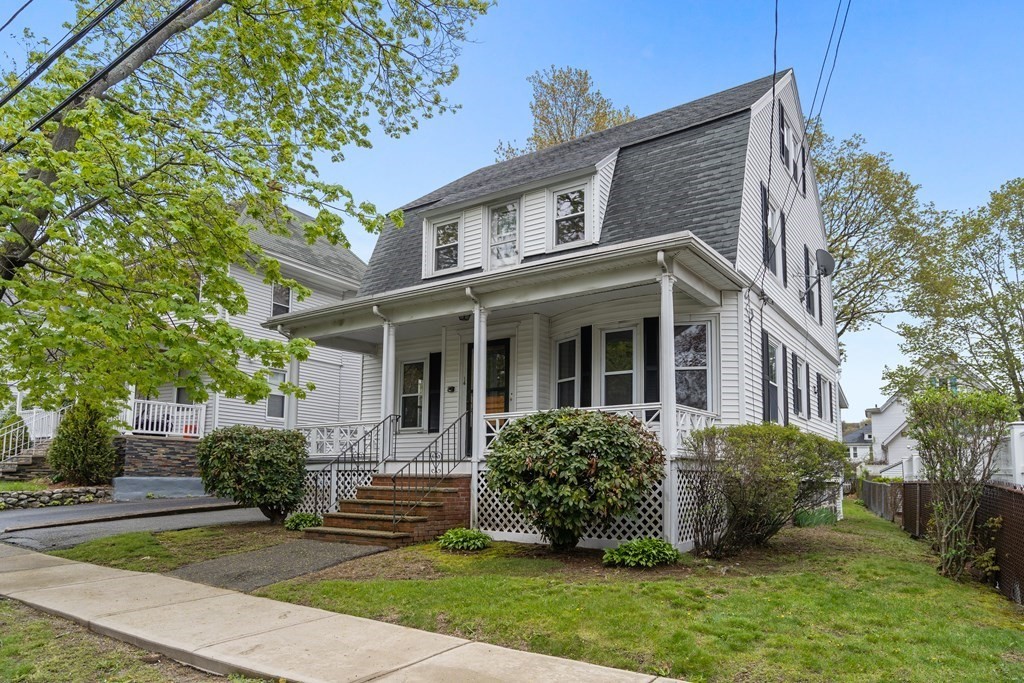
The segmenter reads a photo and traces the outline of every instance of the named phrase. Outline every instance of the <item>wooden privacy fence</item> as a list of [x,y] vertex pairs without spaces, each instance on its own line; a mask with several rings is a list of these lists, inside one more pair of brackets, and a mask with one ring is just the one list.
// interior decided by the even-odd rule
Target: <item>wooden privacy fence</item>
[[860,496],[867,508],[879,516],[889,521],[894,521],[902,512],[903,504],[903,492],[901,484],[891,484],[875,482],[868,480],[861,480],[859,484],[860,488]]
[[[1002,517],[1002,525],[995,538],[996,562],[1000,569],[996,587],[1007,597],[1021,605],[1024,591],[1024,491],[1019,487],[1001,484],[989,484],[985,488],[976,522],[980,526],[992,517]],[[932,499],[931,484],[927,482],[907,482],[902,485],[904,492],[904,511],[902,523],[903,529],[913,536],[920,537],[926,536],[932,512]]]

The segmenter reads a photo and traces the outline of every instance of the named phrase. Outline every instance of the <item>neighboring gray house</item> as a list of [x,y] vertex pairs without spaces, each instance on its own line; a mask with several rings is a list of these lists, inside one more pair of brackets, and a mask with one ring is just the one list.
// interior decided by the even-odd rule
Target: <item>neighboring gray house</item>
[[[472,504],[467,521],[501,539],[537,540],[537,534],[487,490],[486,458],[491,440],[509,423],[530,412],[565,406],[632,414],[658,434],[670,457],[662,484],[634,519],[591,533],[583,543],[601,547],[634,536],[660,536],[684,548],[691,544],[690,487],[684,440],[692,429],[709,425],[776,421],[839,440],[838,351],[829,278],[819,278],[816,252],[827,246],[793,71],[771,76],[551,148],[480,169],[403,206],[405,227],[387,226],[378,241],[356,299],[272,318],[265,326],[316,340],[319,345],[364,354],[360,420],[377,424],[375,428],[310,430],[311,441],[319,454],[359,452],[367,471],[362,479],[351,468],[329,475],[311,471],[310,481],[330,511],[343,499],[376,492],[359,488],[375,472],[399,470],[455,478],[463,474]],[[397,513],[375,526],[347,507],[321,533],[349,540],[401,540]]]

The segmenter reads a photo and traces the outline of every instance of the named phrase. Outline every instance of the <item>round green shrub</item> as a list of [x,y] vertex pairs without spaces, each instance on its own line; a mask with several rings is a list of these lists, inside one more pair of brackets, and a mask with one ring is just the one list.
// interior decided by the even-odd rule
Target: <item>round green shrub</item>
[[646,494],[664,475],[664,450],[654,435],[633,416],[571,409],[560,409],[527,415],[508,424],[494,441],[488,461],[487,485],[539,530],[556,551],[572,549],[589,528],[606,526],[617,516],[634,513]]
[[306,528],[323,526],[323,518],[313,513],[300,513],[293,514],[286,519],[284,525],[286,529],[294,531],[300,531]]
[[82,486],[106,484],[117,474],[118,458],[113,442],[115,432],[108,412],[93,404],[80,400],[68,409],[61,420],[48,454],[49,465],[56,471],[56,480]]
[[306,439],[302,433],[292,430],[263,429],[255,426],[237,425],[215,430],[200,440],[196,455],[199,473],[207,492],[213,495],[228,498],[246,507],[257,507],[273,524],[281,524],[302,498],[307,449]]
[[675,564],[681,557],[681,553],[669,543],[663,540],[655,538],[642,538],[620,544],[617,548],[605,550],[602,561],[605,565],[634,568],[650,568],[662,565]]
[[455,528],[449,530],[438,538],[438,546],[444,550],[455,551],[477,551],[482,550],[490,546],[491,542],[491,538],[483,532],[478,530],[463,528]]

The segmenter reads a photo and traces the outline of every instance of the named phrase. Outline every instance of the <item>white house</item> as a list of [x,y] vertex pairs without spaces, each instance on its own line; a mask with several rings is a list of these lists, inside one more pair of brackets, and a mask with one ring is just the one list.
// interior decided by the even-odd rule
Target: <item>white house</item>
[[849,458],[852,463],[870,463],[872,459],[872,426],[870,422],[843,436],[843,443]]
[[914,440],[908,436],[907,407],[905,400],[897,394],[892,396],[881,405],[866,410],[864,415],[871,420],[872,461],[866,466],[870,474],[893,477],[901,477],[905,475],[902,464],[904,460],[913,457],[916,445]]
[[[317,453],[341,453],[353,442],[365,467],[362,479],[346,468],[311,472],[310,481],[329,510],[377,475],[359,499],[386,485],[401,488],[401,476],[390,482],[386,472],[447,476],[470,490],[472,524],[499,538],[536,540],[537,534],[487,490],[486,459],[489,442],[511,421],[530,412],[565,406],[632,413],[658,434],[671,458],[662,484],[634,518],[592,533],[583,544],[600,546],[638,535],[661,536],[685,548],[690,542],[685,437],[694,427],[776,421],[839,440],[837,373],[839,359],[829,279],[818,277],[816,253],[827,245],[793,72],[771,76],[552,148],[479,169],[404,206],[405,228],[387,227],[379,238],[357,297],[340,303],[274,317],[264,326],[315,340],[318,345],[363,354],[361,420],[376,427],[310,430]],[[368,523],[347,500],[321,533],[353,541],[397,531],[404,514],[382,515],[380,528]]]

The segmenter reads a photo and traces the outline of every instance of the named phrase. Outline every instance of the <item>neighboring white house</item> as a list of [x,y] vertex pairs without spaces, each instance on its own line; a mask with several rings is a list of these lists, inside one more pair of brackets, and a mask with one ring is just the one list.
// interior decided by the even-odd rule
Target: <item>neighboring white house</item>
[[903,460],[913,457],[916,444],[907,434],[908,427],[906,402],[898,395],[893,395],[879,407],[870,408],[865,411],[865,415],[871,422],[871,439],[873,447],[872,460],[866,467],[870,474],[897,477],[904,477],[902,466]]
[[870,463],[872,456],[872,426],[870,422],[849,433],[844,435],[843,440],[844,447],[847,449],[848,457],[852,463]]
[[[511,421],[534,411],[564,406],[632,413],[658,434],[670,456],[665,480],[635,518],[592,533],[583,543],[602,546],[627,537],[658,535],[684,547],[691,543],[685,438],[692,429],[708,425],[775,421],[840,440],[837,375],[839,359],[829,278],[819,278],[815,255],[826,241],[793,71],[785,72],[771,76],[583,138],[478,170],[403,206],[406,227],[387,226],[379,238],[357,298],[336,304],[275,317],[264,326],[315,340],[319,345],[363,354],[361,421],[380,422],[378,468],[440,475],[463,472],[471,476],[472,524],[504,539],[536,540],[537,533],[498,501],[486,487],[486,456],[490,441]],[[330,453],[338,433],[327,428],[310,433],[317,448]]]

